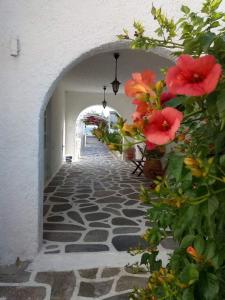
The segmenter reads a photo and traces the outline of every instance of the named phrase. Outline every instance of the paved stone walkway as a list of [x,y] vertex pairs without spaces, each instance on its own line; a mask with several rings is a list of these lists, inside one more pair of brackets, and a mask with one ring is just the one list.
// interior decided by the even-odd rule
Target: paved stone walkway
[[139,196],[140,185],[149,182],[143,177],[139,177],[131,174],[132,168],[130,164],[114,158],[102,144],[95,139],[89,138],[81,159],[79,162],[72,164],[65,164],[45,190],[44,216],[44,231],[45,253],[97,252],[98,251],[125,251],[134,246],[143,243],[139,237],[144,231],[146,221],[144,216],[146,209],[138,200]]
[[[131,267],[125,266],[130,256],[125,252],[130,248],[144,243],[140,236],[144,231],[146,227],[145,211],[146,207],[138,201],[140,184],[148,185],[150,183],[143,177],[138,177],[131,174],[133,167],[130,163],[123,162],[113,157],[102,144],[91,138],[88,142],[81,159],[76,163],[64,165],[45,190],[44,203],[44,243],[43,248],[34,262],[21,262],[15,265],[0,268],[0,300],[86,300],[90,299],[109,300],[128,300],[132,287],[140,287],[146,284],[147,273],[134,274]],[[161,244],[161,254],[174,247],[171,239],[168,239]],[[136,258],[131,261],[140,261]]]

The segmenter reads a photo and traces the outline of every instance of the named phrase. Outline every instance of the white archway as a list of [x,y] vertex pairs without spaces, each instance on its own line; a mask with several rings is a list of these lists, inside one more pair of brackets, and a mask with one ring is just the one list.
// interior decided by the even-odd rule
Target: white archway
[[99,105],[92,105],[87,107],[81,111],[80,112],[77,117],[75,121],[75,130],[74,139],[75,139],[74,143],[75,147],[74,148],[74,152],[73,161],[75,161],[79,159],[81,154],[82,147],[84,146],[85,142],[84,125],[82,121],[83,117],[87,114],[93,112],[95,112],[103,116],[110,121],[110,113],[113,112],[117,113],[118,116],[122,116],[121,115],[117,110],[113,108],[108,106],[104,109],[102,105],[97,104]]

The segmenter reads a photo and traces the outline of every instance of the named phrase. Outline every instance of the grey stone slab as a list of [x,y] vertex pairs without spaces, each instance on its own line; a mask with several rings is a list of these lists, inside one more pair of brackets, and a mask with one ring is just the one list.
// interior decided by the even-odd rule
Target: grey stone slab
[[74,189],[68,188],[69,187],[65,187],[57,189],[57,192],[63,192],[70,193],[74,193]]
[[88,224],[90,225],[88,226],[92,227],[107,228],[111,228],[111,226],[105,223],[99,222],[92,222]]
[[102,278],[114,277],[115,276],[119,274],[121,270],[120,268],[104,268],[102,272]]
[[118,227],[120,228],[114,228],[113,230],[113,234],[125,234],[136,233],[141,230],[140,229],[139,227],[120,227],[122,228]]
[[47,216],[46,215],[50,207],[50,205],[44,205],[43,208],[43,216]]
[[54,186],[50,187],[52,186],[45,188],[44,193],[51,193],[55,191],[56,187],[52,187]]
[[94,230],[90,230],[86,235],[84,238],[84,241],[87,242],[103,242],[107,240],[109,234],[107,230],[104,230],[96,229]]
[[35,280],[36,282],[41,283],[49,284],[51,287],[51,293],[50,300],[70,300],[72,296],[75,287],[76,281],[76,279],[74,275],[74,272],[70,271],[72,272],[41,272],[37,273]]
[[166,249],[175,250],[178,246],[178,245],[174,239],[172,238],[167,238],[163,240],[162,240],[160,244],[162,244],[160,245]]
[[128,195],[134,193],[134,190],[130,188],[126,189],[120,189],[119,192],[121,195]]
[[54,232],[44,232],[43,237],[46,240],[58,242],[75,242],[79,240],[82,234],[81,233],[73,232],[56,232],[52,231]]
[[124,203],[124,205],[129,206],[136,204],[137,204],[137,201],[133,200],[128,200],[128,201]]
[[0,299],[7,300],[44,300],[46,296],[46,288],[44,287],[36,287],[28,286],[30,287],[20,286],[16,286],[18,287],[12,286],[0,286]]
[[120,294],[105,298],[102,300],[129,300],[129,297],[130,293],[122,293],[124,294]]
[[106,208],[108,207],[101,209],[106,212],[108,212],[112,214],[117,216],[121,216],[121,215],[120,211],[116,210],[117,209],[109,208],[110,207]]
[[71,211],[67,212],[68,217],[72,219],[72,220],[84,225],[84,222],[82,218],[78,212],[74,211]]
[[61,192],[57,192],[53,195],[63,197],[69,197],[73,195],[73,193]]
[[89,201],[85,199],[77,199],[73,198],[73,199],[76,204],[80,204],[80,203],[84,204],[85,203],[89,204]]
[[105,219],[111,216],[109,215],[111,214],[99,212],[97,213],[90,213],[85,215],[85,218],[89,221],[96,221]]
[[139,200],[140,196],[140,194],[138,193],[134,193],[127,196],[127,197],[131,199]]
[[81,208],[91,206],[93,206],[93,203],[89,202],[85,203],[83,203],[79,204],[80,209]]
[[87,297],[93,299],[93,298],[97,298],[105,295],[109,293],[111,289],[113,281],[114,280],[108,280],[110,281],[96,282],[82,282],[81,281],[78,295],[83,297]]
[[97,200],[96,199],[96,203],[101,203],[103,204],[114,203],[112,204],[117,203],[122,203],[127,199],[123,199],[122,197],[110,196],[112,197],[107,197]]
[[81,252],[94,252],[109,251],[109,247],[107,245],[95,244],[70,244],[65,246],[65,251],[66,253]]
[[96,277],[96,273],[97,275],[98,268],[91,268],[93,269],[89,269],[79,270],[79,273],[82,278],[91,279],[95,279]]
[[74,194],[75,195],[71,198],[74,200],[79,199],[88,199],[88,198],[90,194],[76,194],[78,193]]
[[92,212],[100,210],[99,209],[99,207],[95,205],[90,206],[81,208],[80,207],[80,211],[83,213]]
[[80,225],[68,224],[60,224],[48,223],[44,223],[44,227],[43,225],[44,230],[48,230],[63,231],[81,231],[85,230],[85,227],[79,226]]
[[129,276],[121,276],[117,283],[116,287],[116,291],[118,292],[125,291],[135,288],[143,288],[146,286],[148,279],[147,277]]
[[64,217],[62,216],[50,216],[52,217],[48,217],[47,220],[49,222],[63,222],[64,221]]
[[93,191],[90,189],[78,189],[77,188],[76,193],[83,194],[89,194]]
[[7,283],[19,283],[26,282],[29,280],[31,273],[26,271],[27,268],[30,262],[28,261],[23,261],[25,262],[20,262],[17,264],[13,264],[5,266],[0,266],[0,282]]
[[67,203],[70,202],[66,199],[62,197],[58,197],[52,196],[53,197],[49,197],[49,201],[57,203]]
[[114,247],[115,247],[117,251],[126,251],[130,249],[130,248],[134,248],[138,247],[145,248],[148,246],[146,242],[139,236],[135,235],[120,235],[113,237],[112,242],[112,243]]
[[106,206],[108,207],[118,209],[120,209],[122,206],[119,204],[110,204]]
[[118,226],[138,226],[138,224],[134,221],[126,218],[120,217],[116,217],[112,219],[112,224]]
[[110,196],[114,194],[116,192],[112,191],[99,190],[93,193],[94,198],[95,197],[98,198]]
[[61,180],[55,180],[49,183],[49,188],[51,186],[55,186],[55,187],[59,186],[63,184],[63,181]]
[[46,246],[46,249],[53,249],[58,248],[58,245],[50,245]]
[[68,210],[72,207],[70,204],[57,204],[59,205],[54,205],[52,209],[53,212],[67,211]]
[[53,250],[49,251],[45,251],[44,254],[59,254],[60,252],[60,250]]
[[145,211],[137,209],[123,209],[123,214],[127,217],[131,217],[131,218],[135,217],[139,217],[145,215],[146,213]]

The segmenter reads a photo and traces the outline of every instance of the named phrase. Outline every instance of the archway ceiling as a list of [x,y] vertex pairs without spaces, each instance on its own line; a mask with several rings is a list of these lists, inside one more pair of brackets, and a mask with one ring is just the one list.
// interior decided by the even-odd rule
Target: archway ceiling
[[[114,51],[102,53],[86,59],[77,65],[66,74],[62,80],[65,90],[70,91],[102,93],[103,93],[102,86],[107,85],[107,93],[112,93],[111,83],[114,79],[115,75],[115,61],[113,55]],[[160,75],[160,68],[164,67],[171,66],[172,62],[165,58],[151,52],[147,52],[139,50],[121,49],[117,51],[121,54],[118,60],[118,79],[122,84],[128,80],[131,76],[131,73],[150,69],[156,72],[159,79]],[[119,88],[119,93],[123,93],[123,86]]]

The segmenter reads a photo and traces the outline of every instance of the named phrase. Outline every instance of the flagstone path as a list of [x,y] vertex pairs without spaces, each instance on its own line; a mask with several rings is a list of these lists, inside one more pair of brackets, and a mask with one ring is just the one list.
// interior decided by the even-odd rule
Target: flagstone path
[[[144,178],[131,174],[133,166],[129,163],[118,160],[99,142],[93,138],[89,138],[81,158],[78,162],[64,164],[60,170],[46,188],[44,192],[44,220],[43,247],[37,259],[32,262],[20,262],[19,264],[6,267],[0,267],[0,300],[85,300],[89,299],[110,300],[127,300],[130,290],[135,286],[145,286],[146,278],[146,273],[133,274],[131,267],[125,267],[127,261],[124,254],[130,247],[145,246],[144,242],[140,237],[144,232],[148,224],[145,215],[147,207],[138,201],[140,185],[149,185],[149,181]],[[173,241],[169,238],[161,243],[162,252],[174,248]]]

